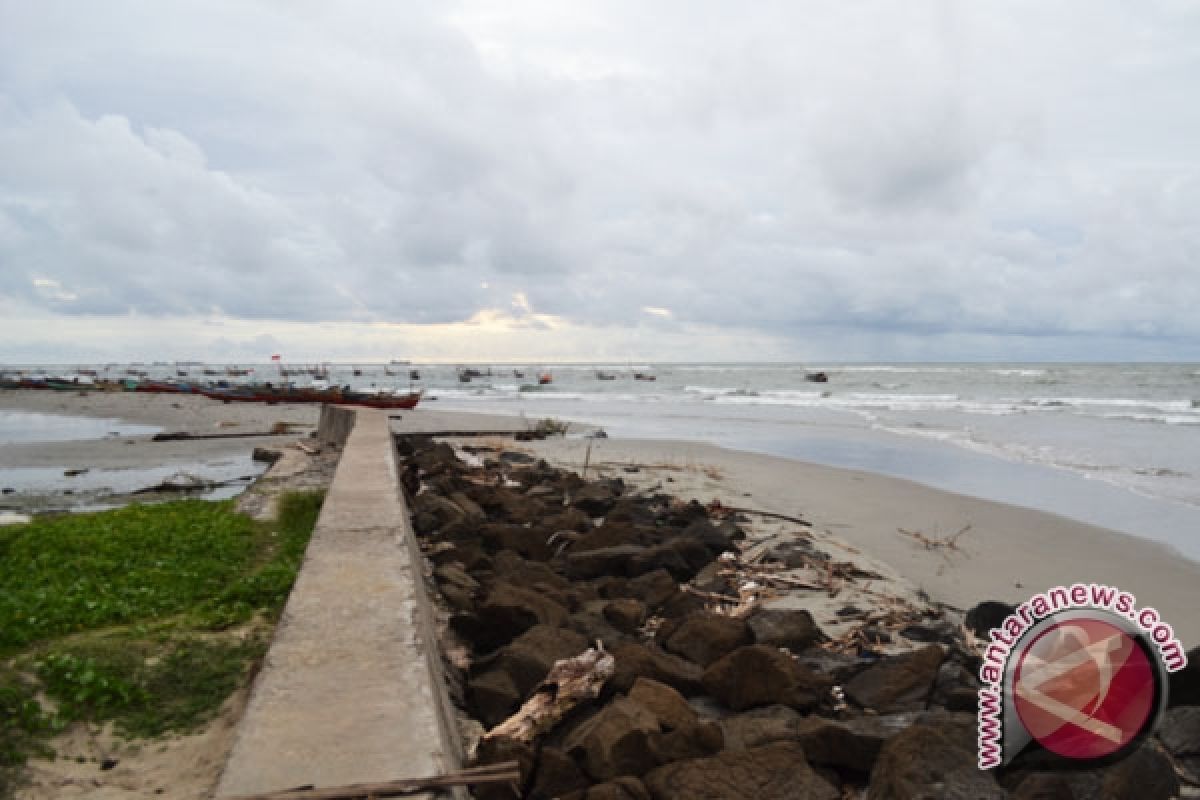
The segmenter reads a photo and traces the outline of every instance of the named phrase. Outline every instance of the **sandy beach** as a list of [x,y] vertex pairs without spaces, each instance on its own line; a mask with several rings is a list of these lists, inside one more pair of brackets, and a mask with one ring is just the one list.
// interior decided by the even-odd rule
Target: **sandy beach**
[[[1200,620],[1193,613],[1200,596],[1200,566],[1165,546],[1051,514],[937,490],[897,478],[736,451],[695,442],[601,439],[570,436],[520,444],[556,464],[581,469],[590,443],[590,467],[642,485],[662,484],[662,491],[684,497],[804,517],[818,531],[841,540],[894,570],[935,600],[964,610],[983,600],[1019,602],[1049,587],[1081,581],[1113,585],[1136,594],[1140,605],[1156,607],[1186,646],[1200,645]],[[302,432],[317,421],[318,407],[301,405],[224,404],[196,396],[92,392],[85,395],[58,392],[0,391],[0,409],[26,410],[116,419],[194,433],[266,431],[277,422],[295,423]],[[262,443],[285,444],[289,437],[150,442],[148,435],[73,442],[11,444],[0,447],[0,466],[131,466],[162,462],[180,463],[245,452]],[[394,415],[394,431],[517,430],[529,423],[516,417],[421,409]],[[938,541],[960,533],[953,547],[926,547],[914,533]],[[639,473],[624,471],[635,464]]]

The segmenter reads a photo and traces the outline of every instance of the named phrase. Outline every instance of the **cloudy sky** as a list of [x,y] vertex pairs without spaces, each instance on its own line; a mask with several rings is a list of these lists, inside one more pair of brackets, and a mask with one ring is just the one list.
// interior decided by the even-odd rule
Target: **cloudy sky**
[[703,0],[436,2],[0,0],[0,362],[178,358],[262,360],[279,351],[286,359],[593,360],[1200,359],[1200,5],[1188,0],[955,2],[710,2]]

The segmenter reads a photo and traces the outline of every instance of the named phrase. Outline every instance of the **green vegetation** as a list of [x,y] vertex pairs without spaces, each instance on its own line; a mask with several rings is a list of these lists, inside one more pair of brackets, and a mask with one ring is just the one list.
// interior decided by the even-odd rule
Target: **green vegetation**
[[[277,617],[293,584],[324,496],[319,492],[283,496],[278,521],[260,524],[234,511],[231,501],[216,503],[194,500],[47,519],[0,529],[0,654],[7,662],[0,665],[0,797],[9,796],[16,767],[42,748],[41,739],[75,721],[112,721],[123,735],[144,737],[193,728],[214,714],[265,650],[264,623]],[[45,707],[36,700],[40,691],[49,701]]]

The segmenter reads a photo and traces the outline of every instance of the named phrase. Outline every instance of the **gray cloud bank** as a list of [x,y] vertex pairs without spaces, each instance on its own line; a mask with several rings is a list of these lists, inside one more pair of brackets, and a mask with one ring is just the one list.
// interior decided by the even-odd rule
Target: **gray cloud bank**
[[550,315],[581,331],[644,325],[648,337],[699,326],[744,337],[752,359],[756,336],[799,354],[816,341],[833,357],[1200,357],[1200,102],[1200,6],[1182,2],[953,3],[939,2],[760,3],[742,8],[719,2],[620,3],[19,2],[0,0],[0,302],[30,319],[217,318],[260,322],[459,323],[489,309]]

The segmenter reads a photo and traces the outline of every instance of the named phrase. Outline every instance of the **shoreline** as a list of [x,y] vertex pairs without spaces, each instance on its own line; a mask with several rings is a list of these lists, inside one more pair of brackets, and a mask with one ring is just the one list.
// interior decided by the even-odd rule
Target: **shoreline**
[[[1136,595],[1140,604],[1157,607],[1187,648],[1200,644],[1200,621],[1193,612],[1200,595],[1200,564],[1185,559],[1166,545],[1033,509],[951,493],[899,478],[684,441],[603,439],[592,442],[591,466],[608,466],[610,472],[628,479],[622,468],[632,464],[656,463],[700,473],[701,479],[664,484],[663,491],[705,503],[712,501],[802,517],[813,523],[813,529],[839,538],[884,563],[936,600],[964,611],[986,599],[1017,604],[1050,587],[1080,582],[1113,585]],[[557,439],[526,444],[549,462],[578,469],[582,465],[588,441]],[[941,541],[959,534],[954,548],[927,547],[903,530]]]
[[[663,482],[662,491],[680,496],[804,517],[819,531],[840,539],[885,564],[936,600],[964,610],[985,599],[1017,603],[1053,586],[1081,581],[1113,585],[1136,595],[1140,605],[1156,607],[1187,648],[1200,644],[1200,620],[1192,613],[1200,596],[1200,563],[1189,561],[1167,545],[1038,510],[957,494],[900,478],[680,440],[560,438],[514,443],[563,466],[580,469],[590,442],[592,472],[598,466],[633,483],[648,477]],[[0,409],[44,411],[145,422],[176,430],[207,432],[224,421],[246,430],[262,430],[274,421],[315,423],[317,407],[246,404],[225,405],[197,397],[124,393],[68,393],[0,392]],[[152,443],[144,436],[39,445],[0,446],[0,466],[41,453],[41,458],[84,457],[143,463],[150,457],[195,459],[200,454],[250,450],[264,439]],[[392,430],[513,429],[519,418],[512,415],[419,409],[400,414]],[[953,549],[928,546],[900,529],[936,540],[953,536],[967,525]],[[289,437],[270,437],[271,444],[283,445]],[[640,473],[624,471],[635,464]],[[656,464],[670,469],[653,472]]]

